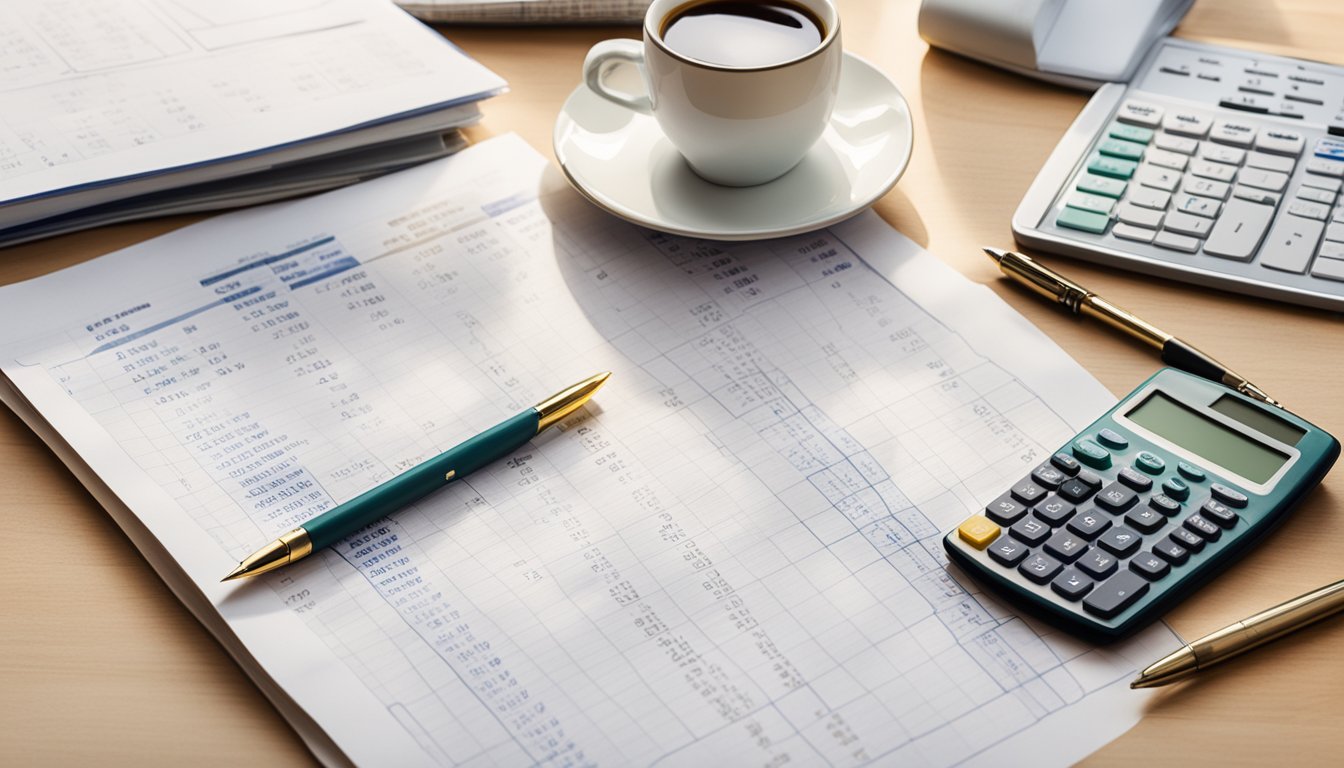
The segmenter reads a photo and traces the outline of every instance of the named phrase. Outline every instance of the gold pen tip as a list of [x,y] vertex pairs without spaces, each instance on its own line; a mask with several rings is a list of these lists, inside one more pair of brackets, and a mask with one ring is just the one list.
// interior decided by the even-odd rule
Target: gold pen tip
[[221,583],[241,578],[247,574],[246,568],[240,563],[236,568],[223,578],[221,579]]
[[994,261],[999,262],[1007,255],[1007,251],[1000,249],[985,247],[982,250],[994,260]]

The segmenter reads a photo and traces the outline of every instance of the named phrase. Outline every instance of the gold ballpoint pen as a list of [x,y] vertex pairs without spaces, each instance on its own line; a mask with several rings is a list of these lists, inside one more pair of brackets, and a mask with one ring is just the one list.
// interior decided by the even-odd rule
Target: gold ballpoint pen
[[993,248],[983,248],[996,261],[1002,273],[1046,298],[1063,305],[1076,314],[1089,315],[1159,350],[1163,361],[1176,368],[1225,385],[1245,395],[1277,407],[1283,406],[1245,378],[1188,343],[1158,328],[1022,254]]
[[1129,686],[1134,689],[1161,686],[1187,678],[1213,665],[1325,618],[1344,609],[1344,579],[1283,603],[1216,631],[1188,644],[1146,668]]

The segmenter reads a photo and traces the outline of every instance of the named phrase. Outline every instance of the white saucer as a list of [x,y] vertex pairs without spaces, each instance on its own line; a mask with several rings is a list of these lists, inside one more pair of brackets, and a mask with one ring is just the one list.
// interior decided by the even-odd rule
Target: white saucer
[[778,180],[754,187],[736,188],[711,184],[695,174],[660,130],[655,118],[615,105],[581,84],[565,102],[554,129],[554,151],[572,186],[601,208],[634,223],[663,232],[720,240],[745,240],[797,234],[830,225],[864,210],[893,187],[908,165],[914,135],[908,105],[896,86],[874,66],[846,52],[835,107],[827,130],[797,166]]

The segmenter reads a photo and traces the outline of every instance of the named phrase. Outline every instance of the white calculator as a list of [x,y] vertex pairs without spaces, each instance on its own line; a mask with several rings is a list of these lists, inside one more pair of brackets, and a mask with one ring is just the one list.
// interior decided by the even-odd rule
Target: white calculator
[[1340,194],[1344,171],[1344,68],[1169,38],[1156,43],[1130,84],[1106,84],[1094,95],[1053,152],[1012,218],[1015,237],[1024,246],[1244,293],[1333,310],[1344,310],[1344,208]]

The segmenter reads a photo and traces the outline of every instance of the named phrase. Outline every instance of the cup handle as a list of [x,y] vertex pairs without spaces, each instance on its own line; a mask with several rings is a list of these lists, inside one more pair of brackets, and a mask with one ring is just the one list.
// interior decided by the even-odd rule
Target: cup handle
[[584,79],[587,87],[597,94],[619,105],[644,114],[650,114],[652,110],[649,96],[644,94],[632,94],[607,87],[604,81],[613,68],[623,63],[632,64],[643,70],[644,62],[643,45],[641,41],[632,39],[610,39],[598,43],[591,48],[584,61]]

